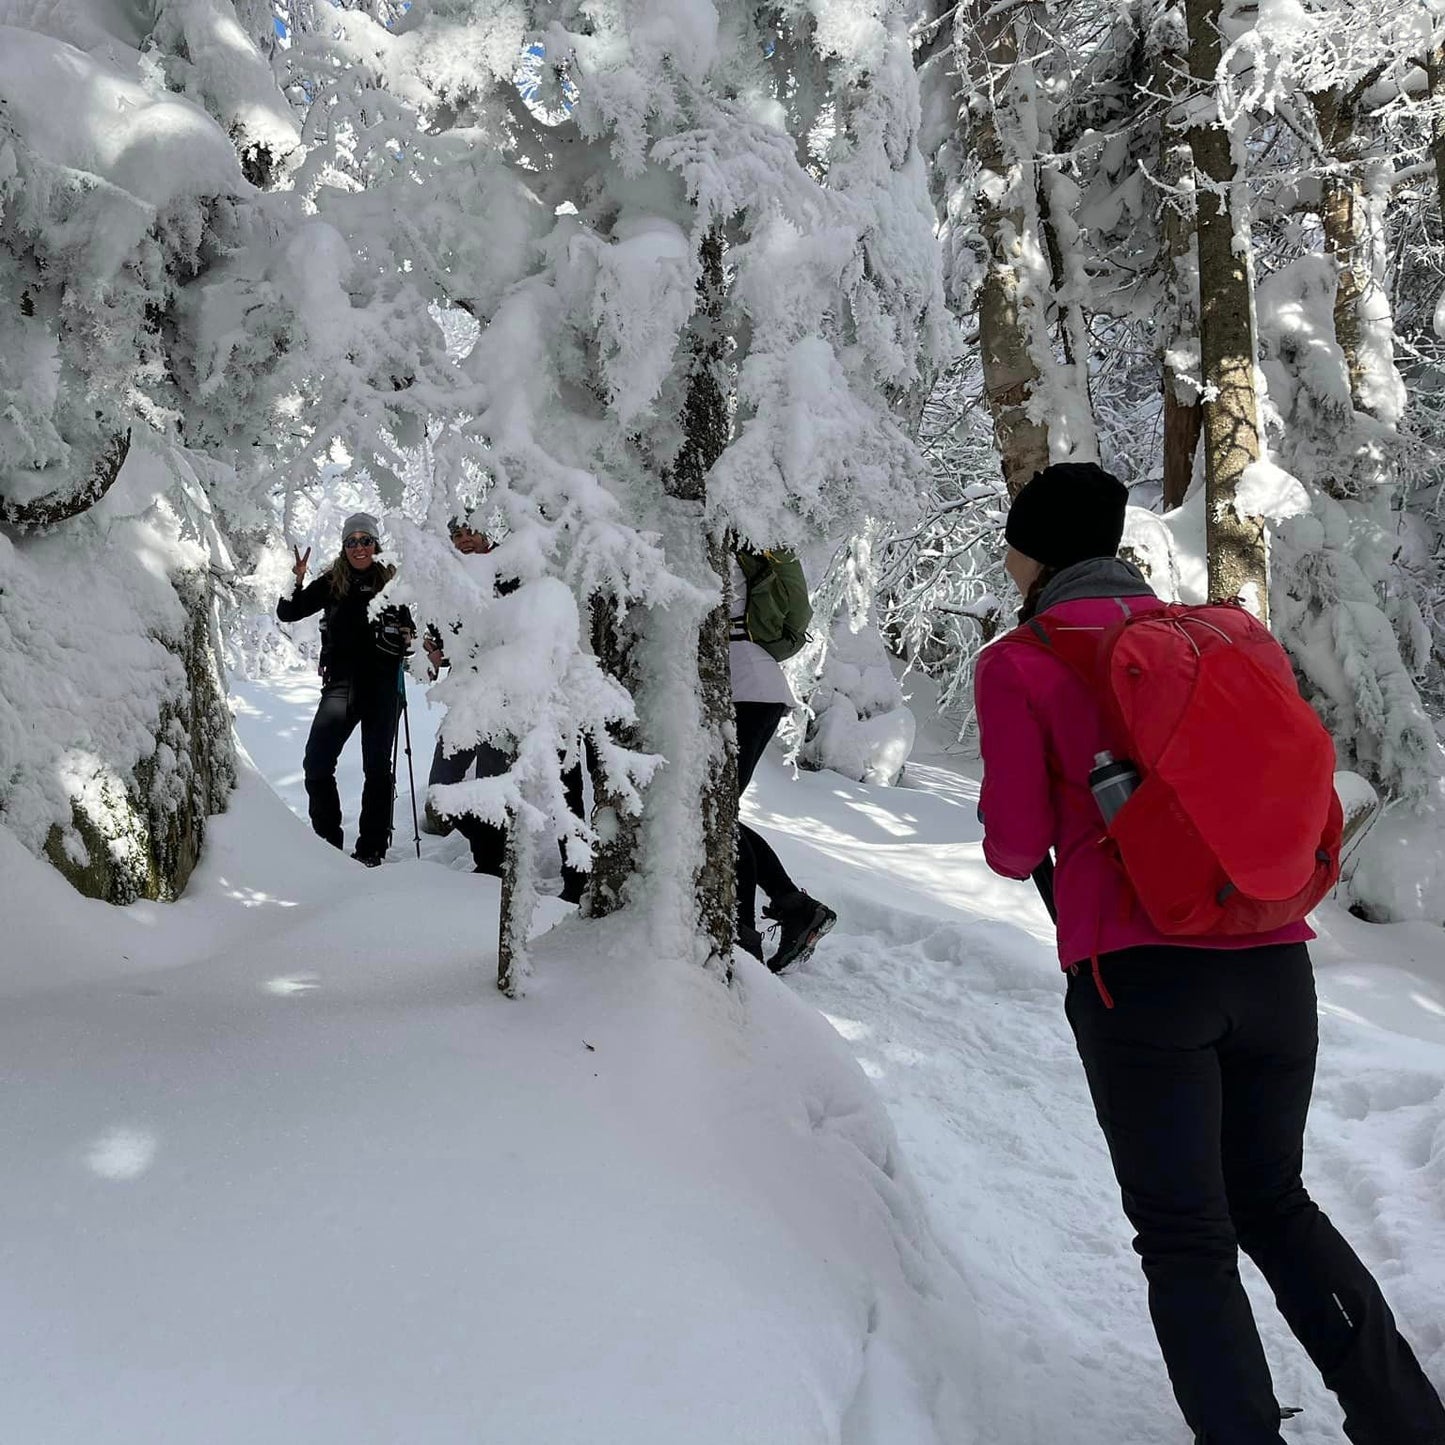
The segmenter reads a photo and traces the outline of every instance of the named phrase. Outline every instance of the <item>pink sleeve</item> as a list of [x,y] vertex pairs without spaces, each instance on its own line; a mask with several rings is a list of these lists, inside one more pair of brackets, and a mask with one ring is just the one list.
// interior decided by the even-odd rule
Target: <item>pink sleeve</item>
[[1006,877],[1025,879],[1044,860],[1056,837],[1044,731],[1032,706],[1023,669],[1019,666],[1018,643],[989,647],[980,655],[975,678],[975,701],[984,771],[979,810],[985,827],[984,856],[991,869]]

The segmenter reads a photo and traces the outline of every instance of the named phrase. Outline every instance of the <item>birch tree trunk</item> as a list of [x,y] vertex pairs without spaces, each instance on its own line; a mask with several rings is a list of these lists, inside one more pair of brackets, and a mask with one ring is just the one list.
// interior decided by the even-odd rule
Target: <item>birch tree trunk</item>
[[1259,459],[1261,447],[1255,379],[1255,347],[1246,228],[1242,221],[1242,203],[1231,150],[1231,136],[1220,117],[1217,95],[1221,57],[1220,23],[1222,0],[1186,0],[1190,74],[1194,84],[1194,113],[1188,134],[1196,181],[1196,237],[1199,258],[1201,375],[1206,389],[1203,412],[1206,482],[1206,528],[1209,597],[1216,602],[1241,596],[1262,620],[1267,620],[1268,599],[1266,538],[1262,518],[1239,514],[1235,497],[1246,469]]

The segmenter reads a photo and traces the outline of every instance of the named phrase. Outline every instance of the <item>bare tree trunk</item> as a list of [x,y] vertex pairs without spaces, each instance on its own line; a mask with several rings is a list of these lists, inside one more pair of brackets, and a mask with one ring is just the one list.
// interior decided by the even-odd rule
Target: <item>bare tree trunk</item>
[[[1378,167],[1372,164],[1360,130],[1362,101],[1373,74],[1345,93],[1337,89],[1311,96],[1322,142],[1330,163],[1323,178],[1320,211],[1326,254],[1337,263],[1337,286],[1333,312],[1335,335],[1346,362],[1354,407],[1375,419],[1392,425],[1399,419],[1389,384],[1394,365],[1394,325],[1388,301],[1383,214],[1384,203]],[[1437,163],[1445,162],[1445,147],[1437,133],[1435,151]],[[1437,82],[1435,63],[1431,62],[1431,85]]]
[[[660,478],[679,546],[697,556],[669,558],[674,564],[713,576],[723,584],[724,600],[701,618],[689,669],[697,678],[697,733],[685,745],[700,752],[703,763],[697,794],[687,801],[702,836],[692,883],[694,921],[709,940],[713,956],[726,972],[735,927],[737,789],[736,744],[728,653],[728,609],[725,596],[730,557],[724,537],[707,534],[706,475],[728,442],[729,408],[721,370],[726,339],[722,326],[724,279],[722,238],[715,231],[702,242],[698,305],[686,340],[687,378],[682,413],[683,446]],[[625,742],[636,749],[671,753],[667,767],[682,771],[693,761],[659,745],[645,714],[653,679],[644,675],[639,659],[667,637],[667,618],[641,610],[618,619],[601,599],[594,606],[594,642],[600,661],[640,702],[641,724]],[[600,917],[628,903],[632,880],[642,866],[647,834],[639,817],[626,814],[601,779],[598,784],[600,842],[594,859],[590,912]],[[685,839],[673,837],[665,845],[675,851],[687,847]],[[689,578],[705,586],[707,575]]]
[[1326,253],[1337,265],[1337,288],[1333,311],[1335,338],[1345,356],[1354,403],[1363,410],[1360,304],[1370,284],[1370,271],[1364,245],[1364,196],[1355,131],[1354,108],[1338,88],[1311,96],[1324,149],[1334,164],[1328,167],[1321,181],[1321,217]]
[[45,531],[88,510],[99,502],[116,482],[129,453],[132,433],[128,430],[114,435],[95,458],[88,476],[71,490],[51,492],[30,502],[14,502],[0,495],[0,524],[22,531]]
[[1437,178],[1437,194],[1442,212],[1445,216],[1445,44],[1431,46],[1426,63],[1429,94],[1434,106],[1434,118],[1430,151]]
[[1190,89],[1184,16],[1172,5],[1158,23],[1162,46],[1155,65],[1155,88],[1175,102],[1164,110],[1161,124],[1159,182],[1165,193],[1162,227],[1166,282],[1170,298],[1170,323],[1165,327],[1161,359],[1163,411],[1163,500],[1166,510],[1182,505],[1193,479],[1195,458],[1203,426],[1202,390],[1198,370],[1199,291],[1195,239],[1196,214],[1192,155],[1180,108]]
[[[722,585],[722,601],[703,618],[699,631],[697,661],[701,739],[707,763],[698,804],[702,829],[702,856],[694,880],[699,923],[725,968],[729,970],[736,915],[736,865],[738,805],[736,741],[729,658],[729,613],[727,580],[732,570],[726,537],[710,534],[707,545],[708,563]],[[699,527],[706,527],[706,475],[727,445],[730,412],[721,374],[726,339],[722,324],[724,289],[722,234],[715,230],[702,242],[698,305],[688,339],[689,377],[683,419],[685,443],[664,480],[668,495],[696,507]]]
[[[1196,231],[1199,256],[1201,373],[1206,389],[1203,432],[1206,469],[1206,528],[1209,596],[1214,601],[1243,597],[1262,619],[1268,619],[1267,550],[1263,520],[1237,512],[1236,495],[1246,469],[1260,457],[1260,435],[1254,374],[1255,348],[1248,257],[1243,245],[1236,250],[1236,234],[1247,239],[1247,231],[1236,223],[1238,189],[1228,132],[1212,107],[1213,123],[1192,125],[1188,134],[1196,175],[1197,204]],[[1214,95],[1222,56],[1219,28],[1222,0],[1186,0],[1190,71],[1198,95]]]
[[[599,768],[592,769],[595,800],[594,827],[598,835],[585,905],[589,917],[604,917],[622,908],[628,900],[630,880],[635,876],[640,849],[640,815],[630,810]],[[605,597],[593,598],[591,619],[593,647],[601,666],[636,699],[640,689],[636,658],[636,613],[619,617],[614,603]],[[636,723],[617,731],[615,742],[634,751],[645,751],[641,729]]]
[[508,829],[500,903],[500,928],[498,958],[498,988],[509,997],[516,997],[525,971],[526,946],[532,921],[535,892],[529,881],[534,876],[536,859],[535,836],[531,829],[518,825],[514,818]]
[[1166,511],[1183,505],[1192,482],[1194,462],[1203,428],[1203,405],[1198,399],[1186,400],[1181,396],[1182,383],[1178,374],[1166,360],[1164,366],[1163,399],[1163,503]]
[[1021,199],[1028,188],[1018,161],[1009,155],[999,131],[998,94],[1019,58],[1014,19],[1007,6],[996,16],[985,3],[974,4],[975,23],[960,23],[957,43],[967,56],[971,93],[968,109],[972,146],[985,172],[974,196],[979,222],[988,251],[988,266],[979,297],[980,348],[985,389],[1007,489],[1011,497],[1050,460],[1047,424],[1030,416],[1028,409],[1041,375],[1030,347],[1030,326],[1046,327],[1043,318],[1026,315],[1032,303],[1020,286],[1020,266],[1029,236],[1027,213]]

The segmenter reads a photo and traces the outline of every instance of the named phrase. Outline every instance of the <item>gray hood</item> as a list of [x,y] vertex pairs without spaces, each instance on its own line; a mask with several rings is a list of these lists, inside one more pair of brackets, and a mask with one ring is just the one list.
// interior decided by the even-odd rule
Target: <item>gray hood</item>
[[1156,595],[1136,566],[1117,557],[1088,559],[1060,570],[1045,586],[1038,600],[1036,614],[1054,606],[1073,600]]

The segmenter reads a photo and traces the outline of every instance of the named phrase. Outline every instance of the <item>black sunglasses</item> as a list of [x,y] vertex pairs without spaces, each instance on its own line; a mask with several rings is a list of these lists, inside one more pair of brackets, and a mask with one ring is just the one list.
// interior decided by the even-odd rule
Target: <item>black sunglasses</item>
[[346,549],[354,549],[362,547],[375,547],[376,539],[368,534],[355,534],[345,539],[342,546]]

